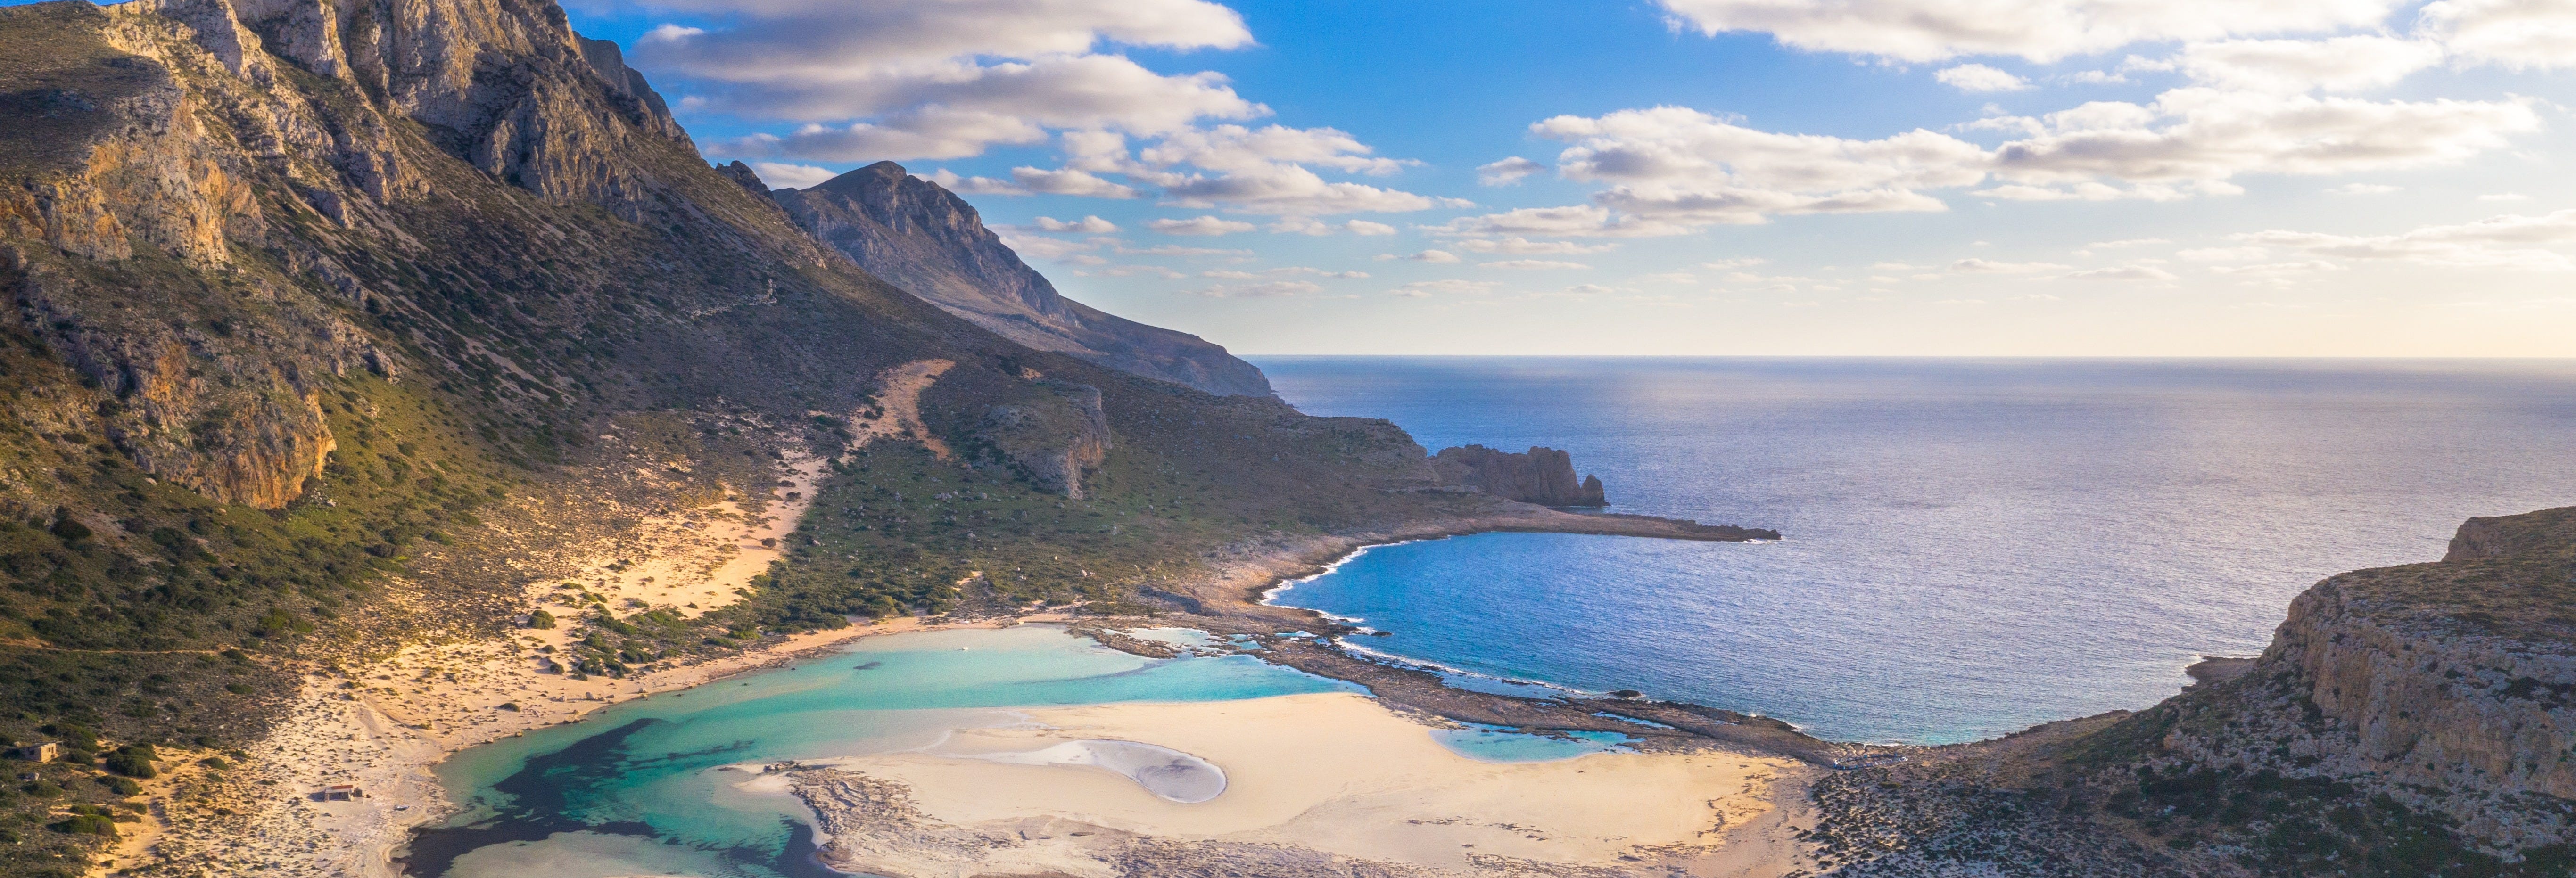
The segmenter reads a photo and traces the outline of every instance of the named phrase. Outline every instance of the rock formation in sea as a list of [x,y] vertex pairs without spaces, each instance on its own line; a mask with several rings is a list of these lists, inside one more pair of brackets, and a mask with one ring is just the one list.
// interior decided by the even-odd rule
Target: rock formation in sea
[[1569,452],[1537,446],[1524,453],[1505,452],[1480,445],[1445,448],[1432,458],[1432,466],[1444,482],[1469,487],[1491,496],[1554,507],[1599,507],[1607,505],[1603,485],[1597,476],[1576,477]]
[[873,274],[940,307],[1031,348],[1070,354],[1099,364],[1224,395],[1269,396],[1273,391],[1259,369],[1198,337],[1121,318],[1064,297],[983,224],[977,211],[960,197],[890,161],[862,167],[808,189],[775,189],[771,194],[802,227]]

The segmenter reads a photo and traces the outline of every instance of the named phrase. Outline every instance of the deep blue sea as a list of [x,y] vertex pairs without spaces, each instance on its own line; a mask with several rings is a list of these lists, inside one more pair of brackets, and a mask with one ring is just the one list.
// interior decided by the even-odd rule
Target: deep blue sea
[[1780,717],[1826,739],[1935,743],[1987,738],[2038,723],[2155,703],[2188,682],[2180,671],[2199,656],[2259,653],[2292,597],[2319,578],[2348,569],[2434,560],[2461,519],[2576,503],[2576,361],[2220,361],[1254,357],[1284,398],[1310,414],[1388,417],[1431,449],[1463,443],[1570,449],[1578,470],[1602,476],[1615,510],[1779,529],[1786,539],[1768,544],[1707,544],[1559,535],[1493,534],[1373,549],[1328,575],[1280,594],[1281,602],[1359,618],[1393,636],[1360,638],[1367,647],[1482,674],[1603,691],[1622,688]]

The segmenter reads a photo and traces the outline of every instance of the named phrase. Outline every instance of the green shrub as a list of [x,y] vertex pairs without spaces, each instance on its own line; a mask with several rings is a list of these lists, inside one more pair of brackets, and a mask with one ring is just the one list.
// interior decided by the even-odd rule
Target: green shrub
[[107,775],[98,777],[98,782],[119,796],[134,796],[141,795],[143,791],[142,787],[135,781],[129,778],[112,775]]
[[67,543],[78,543],[93,537],[93,531],[73,517],[68,507],[59,507],[56,513],[57,521],[49,528],[52,533]]
[[77,814],[48,826],[55,831],[68,834],[81,834],[102,836],[112,838],[117,837],[118,833],[111,818],[103,816],[86,814]]
[[556,627],[556,621],[553,615],[544,609],[537,609],[530,614],[526,627],[532,629],[552,629]]
[[155,777],[157,772],[152,765],[152,759],[147,755],[121,750],[104,758],[104,765],[109,771],[130,777],[148,779]]

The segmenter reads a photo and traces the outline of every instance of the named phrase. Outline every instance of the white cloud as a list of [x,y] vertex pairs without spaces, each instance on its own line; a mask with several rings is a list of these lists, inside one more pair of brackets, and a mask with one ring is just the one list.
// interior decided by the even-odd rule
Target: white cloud
[[2175,255],[2179,258],[2190,261],[2209,262],[2249,261],[2268,257],[2270,253],[2269,248],[2254,246],[2253,247],[2195,248],[2178,251]]
[[2149,106],[2100,101],[2050,115],[2041,121],[2046,133],[2002,145],[1994,154],[1993,169],[1998,177],[2022,184],[2097,183],[2098,177],[2127,182],[2138,197],[2170,196],[2246,173],[2322,175],[2453,163],[2505,144],[2507,135],[2537,129],[2540,120],[2527,101],[2373,101],[2230,91],[2198,87],[2166,91]]
[[1307,216],[1362,212],[1408,212],[1440,207],[1468,206],[1469,202],[1451,198],[1438,198],[1356,183],[1327,181],[1306,168],[1295,165],[1277,165],[1261,170],[1232,173],[1213,177],[1202,175],[1164,175],[1151,179],[1165,188],[1167,205],[1196,208],[1220,207],[1245,213]]
[[1595,203],[1646,220],[1688,225],[1759,223],[1776,214],[1945,210],[1941,201],[1911,191],[1918,188],[1971,185],[1981,177],[1986,153],[1975,145],[1922,129],[1872,141],[1758,131],[1696,110],[1670,106],[1613,112],[1597,118],[1559,116],[1533,124],[1533,134],[1573,144],[1559,155],[1559,171],[1569,178],[1614,183],[1613,188],[1595,197]]
[[2174,274],[2151,266],[2137,265],[2125,265],[2073,272],[2064,276],[2068,279],[2087,280],[2150,281],[2171,281],[2179,279]]
[[1506,158],[1477,167],[1480,185],[1497,186],[1514,184],[1527,177],[1545,170],[1544,165],[1520,156]]
[[1216,298],[1284,297],[1319,292],[1323,287],[1315,283],[1303,281],[1272,281],[1252,284],[1217,284],[1202,289],[1185,291],[1185,294]]
[[2019,91],[2030,88],[2030,83],[2020,76],[1984,64],[1962,64],[1939,70],[1934,75],[1936,80],[1965,92],[1982,93]]
[[1480,262],[1477,267],[1513,270],[1547,270],[1570,269],[1587,269],[1592,266],[1581,263],[1566,261],[1526,259]]
[[720,29],[659,26],[637,41],[629,57],[668,83],[686,85],[696,105],[739,116],[806,120],[863,119],[857,124],[802,132],[782,148],[799,158],[864,153],[850,160],[959,157],[977,154],[992,143],[1036,143],[1046,129],[1098,129],[1154,134],[1179,130],[1202,118],[1241,119],[1265,114],[1267,109],[1241,98],[1215,73],[1160,75],[1120,55],[1093,51],[1105,43],[1175,49],[1240,47],[1252,41],[1238,14],[1221,5],[1200,0],[980,0],[968,3],[816,3],[796,0],[671,0],[657,9],[719,16],[729,24]]
[[2357,35],[2318,40],[2235,40],[2189,44],[2175,60],[2179,69],[2197,82],[2222,88],[2295,94],[2315,90],[2347,92],[2388,86],[2418,71],[2443,62],[2443,48],[2432,43],[2372,35]]
[[1521,208],[1503,213],[1455,219],[1445,224],[1427,228],[1435,234],[1450,236],[1534,235],[1565,237],[1590,237],[1607,236],[1638,237],[1678,235],[1692,231],[1690,226],[1630,216],[1616,217],[1606,208],[1588,205],[1544,208]]
[[1358,236],[1379,236],[1397,234],[1394,226],[1363,220],[1351,220],[1343,222],[1326,222],[1303,216],[1287,216],[1269,224],[1266,229],[1275,233],[1323,236],[1345,231]]
[[1364,279],[1370,277],[1369,273],[1356,271],[1333,271],[1301,266],[1268,269],[1257,273],[1237,270],[1214,270],[1201,272],[1200,276],[1209,278],[1247,280],[1265,277],[1294,276],[1316,276],[1340,279]]
[[2208,269],[2215,274],[2260,278],[2294,277],[2320,273],[2347,270],[2343,265],[2322,260],[2311,260],[2238,266],[2212,266]]
[[789,163],[755,162],[748,164],[764,183],[774,188],[789,188],[802,189],[817,185],[839,176],[839,172],[815,166]]
[[1252,231],[1256,228],[1252,223],[1229,220],[1214,216],[1201,216],[1185,219],[1152,219],[1145,224],[1148,228],[1162,234],[1182,236],[1215,236]]
[[1254,172],[1268,170],[1281,163],[1319,166],[1347,172],[1382,176],[1394,173],[1412,162],[1371,156],[1372,149],[1345,132],[1330,128],[1295,129],[1275,124],[1256,129],[1238,125],[1222,125],[1209,129],[1176,131],[1152,146],[1137,151],[1137,161],[1156,167],[1187,165],[1224,172]]
[[1714,270],[1729,270],[1745,268],[1761,265],[1767,263],[1767,259],[1756,257],[1741,257],[1700,263],[1702,267]]
[[1034,221],[1035,228],[1045,232],[1101,234],[1114,233],[1120,229],[1113,223],[1094,215],[1087,215],[1078,220],[1065,221],[1043,216],[1037,217]]
[[2371,195],[2386,194],[2401,191],[2402,187],[2382,184],[2358,183],[2351,183],[2329,188],[2325,191],[2331,194],[2348,195]]
[[2069,266],[2040,262],[2028,262],[2020,263],[1988,260],[1980,258],[1968,258],[1955,261],[1947,267],[1950,272],[1964,274],[2031,274],[2069,270]]
[[[1025,258],[1063,260],[1070,256],[1095,250],[1101,245],[1096,241],[1071,241],[1025,234],[1024,230],[1011,227],[993,227],[996,234],[1006,246]],[[1092,264],[1100,264],[1095,258]]]
[[[959,0],[921,4],[888,0],[669,0],[653,10],[701,14],[727,23],[712,29],[661,26],[638,40],[630,56],[666,87],[686,90],[686,107],[747,118],[807,122],[787,134],[760,133],[708,145],[710,155],[837,161],[969,158],[997,146],[1033,146],[1059,138],[1067,160],[1061,169],[1015,168],[1009,178],[963,178],[952,188],[972,194],[1048,194],[1132,199],[1152,185],[1174,206],[1287,216],[1413,211],[1468,202],[1319,177],[1315,170],[1383,177],[1419,162],[1378,156],[1366,145],[1339,129],[1224,124],[1269,115],[1270,109],[1241,96],[1217,73],[1162,74],[1148,69],[1116,48],[1227,49],[1250,45],[1253,38],[1233,9],[1205,0]],[[1129,138],[1146,142],[1130,156]]]
[[1515,236],[1501,239],[1467,238],[1454,241],[1453,246],[1470,252],[1527,255],[1561,254],[1566,255],[1601,253],[1616,249],[1619,245],[1615,243],[1585,244],[1567,241],[1532,241],[1524,237]]
[[1489,292],[1497,286],[1497,282],[1453,279],[1410,282],[1388,292],[1392,295],[1411,297],[1427,297],[1439,294],[1472,294]]
[[2576,265],[2567,255],[2545,248],[2576,244],[2576,208],[2539,216],[2503,215],[2465,224],[2426,226],[2396,235],[2357,236],[2275,230],[2235,235],[2235,239],[2260,245],[2298,250],[2315,256],[2362,260],[2391,260],[2431,266],[2508,268],[2538,270],[2572,270]]
[[2418,34],[2437,40],[2460,58],[2518,69],[2576,67],[2576,5],[2548,0],[2445,0],[2423,6],[2417,24]]
[[2530,196],[2519,193],[2491,193],[2478,196],[2477,200],[2491,202],[2522,201],[2529,200]]
[[1012,170],[1012,180],[983,177],[961,177],[945,169],[934,172],[926,177],[953,191],[964,194],[985,194],[1015,196],[1041,194],[1127,199],[1139,197],[1139,193],[1133,188],[1106,180],[1084,171],[1067,169],[1049,170],[1030,167],[1019,167]]
[[1198,257],[1222,256],[1240,259],[1252,257],[1252,251],[1241,249],[1224,249],[1191,247],[1167,244],[1139,248],[1122,244],[1113,250],[1119,255],[1141,256]]
[[1094,270],[1088,274],[1111,277],[1151,276],[1166,279],[1179,279],[1185,277],[1182,273],[1163,266],[1139,265],[1120,265]]
[[2213,39],[2238,35],[2319,32],[2377,23],[2394,4],[2394,0],[2169,0],[2153,3],[2117,0],[1659,0],[1678,21],[1708,34],[1736,31],[1768,33],[1784,45],[1806,50],[1843,52],[1922,62],[1967,55],[2014,55],[2041,62],[2114,49],[2131,43]]
[[1452,253],[1436,249],[1428,249],[1416,253],[1403,255],[1383,254],[1376,258],[1381,261],[1400,260],[1433,263],[1456,263],[1461,261],[1460,257]]
[[2114,249],[2169,244],[2169,240],[2162,238],[2154,238],[2125,239],[2099,242],[2086,245],[2085,249]]

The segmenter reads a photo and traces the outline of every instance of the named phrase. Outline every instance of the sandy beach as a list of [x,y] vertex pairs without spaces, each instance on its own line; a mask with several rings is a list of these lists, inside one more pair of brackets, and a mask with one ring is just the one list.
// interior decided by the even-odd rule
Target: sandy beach
[[[852,774],[902,785],[922,820],[906,828],[848,819],[827,846],[841,869],[920,877],[1001,874],[1117,875],[1113,864],[1144,839],[1298,849],[1351,860],[1410,867],[1422,874],[1482,874],[1548,866],[1720,876],[1784,875],[1798,864],[1793,842],[1804,766],[1792,760],[1710,750],[1684,753],[1600,753],[1552,762],[1501,764],[1466,758],[1433,741],[1430,729],[1363,695],[1328,693],[1201,703],[1132,703],[1024,711],[1031,727],[963,731],[928,751],[811,763],[794,773],[809,803],[830,822],[835,799],[825,778]],[[1157,796],[1133,779],[1096,766],[1013,764],[977,756],[1030,751],[1087,739],[1153,744],[1199,757],[1223,769],[1227,788],[1211,801],[1189,805]],[[960,832],[992,839],[990,844],[957,845]]]

